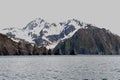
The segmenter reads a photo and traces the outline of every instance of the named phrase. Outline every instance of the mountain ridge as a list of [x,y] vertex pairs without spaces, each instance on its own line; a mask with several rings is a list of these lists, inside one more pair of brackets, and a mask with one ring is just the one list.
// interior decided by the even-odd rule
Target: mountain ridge
[[[27,24],[24,28],[7,28],[0,30],[0,39],[0,53],[6,55],[6,53],[18,55],[49,55],[53,54],[56,55],[68,55],[85,54],[104,55],[116,55],[120,54],[120,38],[119,36],[114,34],[108,30],[107,30],[104,28],[99,28],[91,24],[84,23],[78,20],[74,19],[70,19],[65,22],[61,22],[57,24],[55,23],[49,23],[46,21],[40,18],[36,19]],[[10,50],[10,46],[11,44],[12,48]],[[1,35],[4,34],[4,36]],[[9,46],[6,45],[10,44],[9,45]],[[5,43],[4,41],[5,39]],[[3,44],[4,43],[6,44]]]
[[2,29],[0,32],[7,35],[10,38],[15,41],[19,41],[18,42],[21,40],[29,42],[33,44],[37,44],[35,45],[40,46],[44,44],[48,49],[51,48],[53,49],[60,41],[65,39],[68,38],[72,37],[77,30],[81,28],[86,28],[88,27],[84,27],[87,25],[88,25],[88,24],[81,22],[78,20],[74,19],[70,19],[65,22],[61,22],[57,24],[55,23],[49,23],[46,21],[40,18],[38,18],[34,20],[27,24],[26,27],[22,28],[23,29],[17,28],[10,28]]
[[87,54],[106,55],[116,55],[120,54],[120,37],[112,33],[104,28],[99,28],[95,27],[97,28],[80,29],[70,38],[68,39],[66,39],[62,42],[61,42],[54,48],[53,53],[56,54],[64,54],[62,55],[66,54],[64,55],[69,54],[85,54],[89,55]]

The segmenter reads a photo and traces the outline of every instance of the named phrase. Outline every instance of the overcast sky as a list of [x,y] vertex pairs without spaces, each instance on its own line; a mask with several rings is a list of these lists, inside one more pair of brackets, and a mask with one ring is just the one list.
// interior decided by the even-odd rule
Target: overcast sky
[[36,18],[42,18],[48,21],[49,22],[54,22],[65,21],[68,19],[70,19],[75,18],[84,22],[91,23],[97,25],[98,27],[102,27],[106,28],[115,33],[119,35],[120,35],[119,26],[120,28],[120,0],[0,0],[0,28],[11,27],[22,27],[26,26],[27,23]]

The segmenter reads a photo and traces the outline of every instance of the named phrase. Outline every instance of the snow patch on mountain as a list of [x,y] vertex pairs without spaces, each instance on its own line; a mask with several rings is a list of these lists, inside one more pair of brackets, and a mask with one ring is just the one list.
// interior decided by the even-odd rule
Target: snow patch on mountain
[[0,33],[6,34],[8,37],[17,42],[21,41],[19,40],[24,40],[30,42],[30,43],[34,43],[34,42],[30,36],[26,34],[28,33],[28,32],[22,29],[16,28],[8,28],[0,30]]
[[46,21],[40,18],[38,18],[34,20],[27,24],[27,26],[21,29],[17,28],[8,28],[0,30],[0,33],[6,34],[7,36],[11,38],[15,41],[17,41],[17,42],[21,40],[36,44],[36,45],[40,46],[43,45],[47,47],[48,48],[52,49],[62,40],[69,38],[73,36],[75,32],[81,28],[87,29],[87,24],[84,23],[79,21],[80,20],[72,19],[71,19],[65,22],[55,23],[49,23]]

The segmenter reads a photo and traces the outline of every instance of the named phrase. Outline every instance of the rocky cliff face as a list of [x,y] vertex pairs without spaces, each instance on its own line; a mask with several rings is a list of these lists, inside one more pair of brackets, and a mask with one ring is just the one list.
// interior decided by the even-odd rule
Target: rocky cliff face
[[10,53],[11,54],[15,54],[17,50],[16,47],[17,47],[17,43],[13,42],[11,39],[7,38],[7,36],[0,34],[0,55],[8,55]]
[[[46,48],[42,46],[43,47],[38,48],[37,46],[32,46],[30,43],[26,42],[18,42],[20,43],[15,42],[6,36],[2,34],[0,34],[0,55],[44,55],[48,54],[48,52]],[[50,51],[49,54],[51,54]]]
[[[78,20],[74,19],[68,20],[65,22],[61,22],[57,24],[55,23],[49,23],[44,20],[40,18],[36,19],[27,24],[27,26],[21,29],[15,28],[8,28],[0,30],[0,39],[0,55],[49,55],[47,54],[52,55],[50,54],[60,55],[64,54],[64,55],[68,54],[72,55],[79,54],[120,54],[120,37],[103,28],[98,28],[90,24],[84,23]],[[33,47],[32,44],[35,44]],[[3,35],[4,34],[6,35]]]
[[85,29],[79,29],[72,37],[61,42],[57,45],[53,51],[54,54],[56,54],[56,51],[58,55],[59,53],[62,54],[103,54],[110,55],[114,54],[112,55],[120,54],[120,37],[111,33],[111,32],[103,28],[101,28],[103,29],[99,28],[89,25],[86,26],[89,28]]
[[44,45],[40,47],[34,45],[33,47],[32,44],[24,41],[16,42],[15,42],[6,36],[7,35],[0,34],[0,55],[52,55],[50,54],[57,55],[70,55],[83,54],[87,55],[85,54],[106,55],[119,55],[120,53],[120,37],[103,28],[98,28],[90,25],[86,25],[87,27],[87,29],[83,28],[79,29],[72,37],[64,40],[61,40],[59,44],[53,49],[53,52],[50,48],[49,51]]

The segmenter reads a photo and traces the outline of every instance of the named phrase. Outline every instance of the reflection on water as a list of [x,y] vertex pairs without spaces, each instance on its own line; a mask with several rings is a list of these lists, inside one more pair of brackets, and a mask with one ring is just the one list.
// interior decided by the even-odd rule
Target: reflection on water
[[119,80],[120,78],[120,57],[114,56],[4,56],[6,57],[1,56],[0,59],[0,80]]

